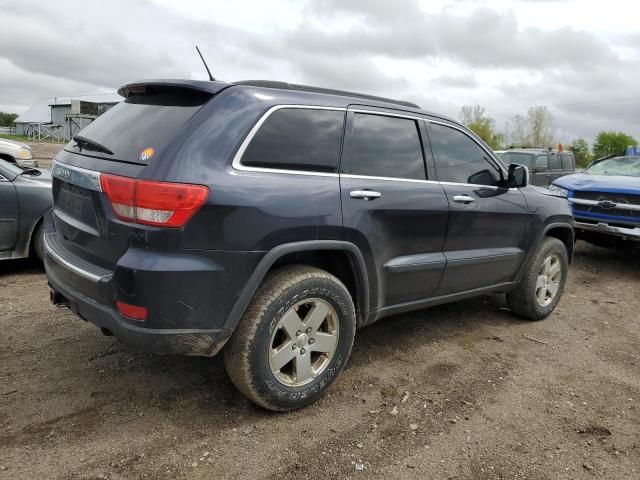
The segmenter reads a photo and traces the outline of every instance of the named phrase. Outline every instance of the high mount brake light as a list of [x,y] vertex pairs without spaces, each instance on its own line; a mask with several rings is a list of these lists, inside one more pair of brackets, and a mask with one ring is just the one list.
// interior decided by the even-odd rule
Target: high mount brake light
[[120,220],[147,225],[178,228],[184,226],[203,204],[208,196],[208,187],[201,185],[187,184],[141,180],[109,174],[101,174],[100,181],[102,189],[106,194],[111,204],[116,217]]

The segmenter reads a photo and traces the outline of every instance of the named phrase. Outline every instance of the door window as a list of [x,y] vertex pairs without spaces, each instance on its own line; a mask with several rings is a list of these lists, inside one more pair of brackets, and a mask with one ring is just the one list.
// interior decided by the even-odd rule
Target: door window
[[415,120],[388,116],[356,113],[354,119],[352,154],[348,174],[420,180],[426,179],[424,158],[418,125]]
[[339,160],[344,125],[345,111],[293,108],[282,108],[272,113],[265,121],[250,143],[242,157],[242,164],[251,166],[297,170],[328,172],[336,172]]
[[489,161],[487,153],[470,137],[462,132],[444,125],[432,124],[430,131],[430,141],[434,151],[437,180],[449,182],[495,186],[499,184],[500,178],[498,167]]
[[562,154],[562,169],[565,170],[571,171],[575,169],[574,161],[573,156],[572,154]]
[[536,157],[535,170],[536,172],[545,171],[549,170],[549,162],[548,155],[539,155]]
[[560,156],[556,154],[552,154],[550,155],[549,164],[549,169],[552,170],[560,170],[562,169]]

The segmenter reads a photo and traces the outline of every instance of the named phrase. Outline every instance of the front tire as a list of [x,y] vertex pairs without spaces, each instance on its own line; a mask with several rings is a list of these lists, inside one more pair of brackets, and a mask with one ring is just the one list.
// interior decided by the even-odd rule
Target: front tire
[[566,248],[563,242],[556,238],[546,237],[541,244],[529,265],[519,285],[514,291],[507,294],[507,302],[512,312],[518,316],[528,320],[540,320],[546,318],[554,310],[560,299],[566,283],[568,274],[568,256]]
[[258,290],[224,350],[225,367],[232,381],[239,390],[255,403],[269,410],[284,411],[295,409],[316,401],[333,381],[345,365],[350,354],[355,333],[356,319],[353,302],[348,290],[339,279],[325,271],[310,266],[296,265],[278,270],[268,275]]

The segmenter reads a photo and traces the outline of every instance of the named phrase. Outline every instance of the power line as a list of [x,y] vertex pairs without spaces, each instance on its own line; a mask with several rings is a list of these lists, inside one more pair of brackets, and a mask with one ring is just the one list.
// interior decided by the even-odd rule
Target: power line
[[626,98],[612,99],[599,101],[581,102],[568,103],[545,105],[536,105],[516,107],[509,108],[495,109],[487,109],[486,112],[494,112],[508,111],[527,110],[538,106],[559,107],[589,105],[603,104],[619,102],[628,101],[635,101],[640,100],[640,97],[628,97]]

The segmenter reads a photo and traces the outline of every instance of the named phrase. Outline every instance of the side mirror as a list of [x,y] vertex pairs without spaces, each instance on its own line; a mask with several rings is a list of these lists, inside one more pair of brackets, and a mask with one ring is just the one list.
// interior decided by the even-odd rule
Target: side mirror
[[527,186],[529,183],[529,171],[525,166],[517,164],[510,164],[508,170],[508,188],[519,188]]
[[534,170],[534,173],[542,173],[547,171],[547,168],[544,166],[536,166]]

